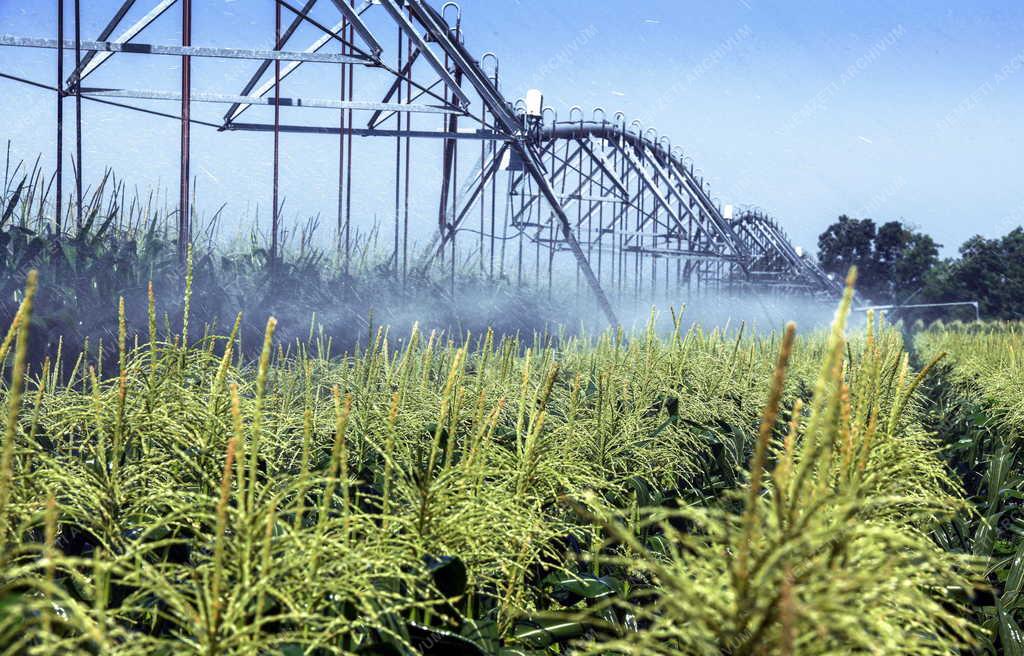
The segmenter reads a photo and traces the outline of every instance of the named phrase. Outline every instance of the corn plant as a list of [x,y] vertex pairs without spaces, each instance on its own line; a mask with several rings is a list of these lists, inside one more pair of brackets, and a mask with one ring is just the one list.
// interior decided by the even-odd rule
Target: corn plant
[[949,357],[939,379],[928,390],[935,404],[931,417],[936,431],[946,441],[946,461],[962,481],[972,505],[971,512],[959,514],[936,535],[947,549],[984,557],[989,588],[975,600],[976,613],[986,632],[980,651],[986,653],[1024,654],[1024,528],[1024,389],[1020,387],[1024,366],[1021,354],[1024,341],[1019,324],[999,323],[985,325],[956,323],[947,326],[939,324],[917,336],[916,347],[922,353],[949,352]]
[[[28,368],[28,342],[39,297],[33,274],[1,348],[0,364],[10,363],[0,397],[6,409],[0,476],[0,644],[5,653],[202,654],[403,654],[950,653],[978,642],[970,603],[982,575],[974,557],[940,548],[931,535],[965,507],[960,488],[936,454],[937,440],[922,426],[921,372],[912,371],[898,332],[881,324],[848,339],[843,331],[848,295],[831,333],[801,336],[687,328],[676,315],[672,333],[615,331],[593,336],[499,336],[492,332],[461,339],[417,328],[400,337],[379,326],[347,353],[314,327],[303,339],[281,339],[281,322],[271,317],[255,341],[239,316],[224,333],[188,331],[195,298],[187,291],[175,320],[159,324],[160,296],[147,295],[145,340],[132,339],[129,302],[118,301],[111,362],[83,349],[67,367],[56,359]],[[242,341],[257,343],[255,361],[240,357]]]
[[[108,366],[116,360],[116,310],[120,297],[126,298],[129,339],[146,335],[148,287],[164,301],[167,320],[181,315],[186,281],[191,287],[190,319],[194,333],[228,331],[238,311],[243,313],[243,332],[256,335],[269,314],[288,319],[281,336],[288,342],[307,333],[312,322],[338,347],[351,348],[377,325],[411,325],[413,320],[458,333],[481,334],[490,326],[501,334],[542,332],[565,318],[566,299],[514,286],[507,280],[481,280],[478,269],[462,262],[456,274],[457,297],[450,292],[448,281],[431,272],[400,275],[376,227],[354,233],[348,262],[331,241],[314,217],[281,234],[279,256],[272,262],[258,216],[231,216],[223,206],[210,214],[193,208],[192,267],[183,266],[176,241],[177,209],[159,192],[142,193],[108,170],[96,185],[85,190],[80,226],[68,201],[61,233],[55,232],[53,179],[38,164],[10,163],[10,152],[0,195],[0,324],[9,325],[20,302],[20,288],[29,270],[36,270],[42,283],[28,350],[29,361],[37,365],[60,352],[67,368],[82,349],[103,347]],[[258,356],[258,338],[239,347],[249,358]]]

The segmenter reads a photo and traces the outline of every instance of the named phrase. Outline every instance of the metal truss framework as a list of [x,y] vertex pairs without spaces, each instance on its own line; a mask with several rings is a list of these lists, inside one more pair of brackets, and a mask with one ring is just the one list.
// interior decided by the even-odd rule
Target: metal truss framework
[[[77,221],[81,224],[82,100],[178,119],[181,133],[178,243],[182,254],[191,237],[190,143],[192,126],[273,134],[271,257],[278,257],[280,226],[279,184],[281,137],[285,134],[318,134],[335,138],[338,155],[337,239],[340,258],[347,273],[351,251],[354,136],[393,139],[395,197],[393,271],[405,281],[410,271],[448,265],[453,275],[467,241],[482,274],[526,284],[554,286],[556,262],[570,255],[579,288],[585,285],[612,324],[618,323],[608,294],[618,299],[749,289],[772,289],[834,295],[838,285],[792,245],[778,223],[756,210],[724,211],[678,146],[618,114],[610,122],[599,108],[588,121],[577,107],[564,122],[550,109],[528,115],[523,101],[509,102],[500,90],[497,58],[491,52],[476,58],[464,45],[461,10],[451,1],[438,10],[425,0],[335,0],[273,1],[274,49],[250,49],[192,45],[193,0],[161,0],[127,27],[121,27],[137,0],[124,0],[95,40],[82,40],[79,0],[74,0],[74,39],[64,35],[65,0],[57,0],[57,38],[0,35],[0,46],[57,49],[57,85],[52,86],[0,72],[0,76],[52,90],[57,101],[57,230],[62,219],[63,104],[67,98],[75,98]],[[436,237],[421,257],[409,255],[411,142],[442,142]],[[115,56],[171,56],[181,61],[180,90],[85,87],[84,81]],[[199,92],[192,89],[191,58],[258,61],[253,74],[237,93]],[[282,96],[283,82],[306,64],[335,67],[340,73],[340,93],[318,98]],[[180,10],[180,44],[141,44],[137,39],[176,4]],[[310,108],[337,110],[340,119],[336,125],[283,124],[281,109]],[[229,106],[218,123],[192,118],[193,103],[219,103]],[[384,94],[360,99],[355,82],[357,69],[385,82],[366,86]],[[171,114],[124,103],[123,99],[178,102],[180,113]],[[239,121],[251,107],[271,106],[273,122]],[[319,36],[303,49],[288,45],[300,29],[313,27]],[[68,75],[63,67],[66,53],[73,53],[75,64]],[[466,149],[477,163],[467,167]]]

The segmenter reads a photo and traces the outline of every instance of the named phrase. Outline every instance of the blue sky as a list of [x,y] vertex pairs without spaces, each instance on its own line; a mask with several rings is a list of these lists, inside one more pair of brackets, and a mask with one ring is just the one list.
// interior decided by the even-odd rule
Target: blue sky
[[[664,134],[688,151],[722,202],[759,205],[779,218],[797,243],[813,249],[817,236],[839,213],[907,221],[934,235],[949,253],[974,233],[995,237],[1024,222],[1024,121],[1024,3],[1016,1],[895,1],[639,0],[631,2],[595,0],[462,0],[466,43],[473,52],[493,51],[500,57],[503,90],[514,98],[533,85],[545,90],[546,102],[566,117],[571,106],[621,111]],[[140,188],[177,183],[177,124],[86,103],[85,172],[93,180],[108,165]],[[229,221],[269,205],[269,135],[227,134],[195,128],[193,157],[200,209],[211,211],[226,202]],[[289,135],[284,138],[282,188],[293,221],[317,211],[333,216],[337,154],[322,138]],[[195,45],[268,47],[273,37],[273,3],[269,0],[196,0]],[[41,150],[52,164],[53,101],[46,93],[0,79],[0,139],[10,139],[16,156],[33,159]],[[367,223],[391,216],[391,177],[381,166],[393,144],[361,144],[354,211]],[[98,87],[118,79],[126,86],[176,90],[178,71],[175,58],[115,56],[90,82]],[[53,37],[55,28],[54,2],[0,0],[0,32]],[[238,93],[252,63],[194,62],[195,89]],[[1,48],[0,71],[52,83],[53,51]],[[82,35],[93,39],[117,3],[110,0],[86,0]],[[325,75],[336,89],[336,73],[309,70],[285,89],[292,95],[322,95]],[[179,15],[173,7],[140,41],[175,43]],[[436,195],[424,187],[412,209],[425,231],[434,223]],[[436,167],[436,143],[416,158],[416,167]],[[193,110],[201,118],[216,119],[225,107],[210,104]],[[321,1],[316,16],[326,22],[336,20],[329,2]],[[308,110],[311,122],[335,121],[330,110]],[[144,13],[154,2],[139,2],[131,17]],[[267,119],[269,109],[258,109],[251,116]],[[150,106],[174,112],[174,103]],[[303,31],[296,44],[316,36]]]

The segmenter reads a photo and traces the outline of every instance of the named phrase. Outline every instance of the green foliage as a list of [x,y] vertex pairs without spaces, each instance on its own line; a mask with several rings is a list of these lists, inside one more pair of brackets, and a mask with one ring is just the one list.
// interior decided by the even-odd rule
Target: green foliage
[[[922,376],[911,377],[898,337],[886,330],[849,345],[843,337],[841,317],[833,330],[807,412],[794,412],[787,428],[776,426],[779,395],[772,395],[766,410],[748,485],[735,493],[736,506],[704,508],[695,506],[641,512],[639,522],[625,523],[610,508],[600,511],[599,520],[609,533],[606,550],[597,560],[629,571],[631,579],[645,581],[650,589],[609,605],[619,613],[630,613],[644,630],[589,647],[593,654],[820,654],[841,653],[946,654],[973,641],[970,621],[962,617],[963,591],[974,589],[974,566],[971,559],[941,550],[927,533],[960,506],[939,463],[932,456],[931,439],[914,426],[918,412],[913,394]],[[774,387],[780,390],[789,354],[783,347]]]
[[[457,296],[448,293],[449,281],[436,270],[411,269],[405,279],[395,267],[390,248],[384,245],[376,228],[366,232],[354,231],[349,259],[339,250],[313,247],[331,240],[317,238],[322,232],[314,219],[282,234],[279,257],[272,261],[259,229],[259,217],[229,217],[247,227],[236,233],[225,228],[224,207],[205,219],[195,210],[192,249],[190,329],[193,334],[226,332],[242,311],[244,334],[259,334],[264,317],[272,315],[288,320],[281,337],[288,342],[307,335],[312,319],[335,348],[351,349],[378,325],[410,326],[414,319],[429,327],[453,331],[482,333],[490,326],[500,334],[531,333],[568,321],[565,299],[483,276],[477,262],[459,262],[456,274]],[[68,207],[61,233],[55,232],[53,189],[38,164],[27,170],[21,162],[7,171],[0,197],[0,326],[11,323],[20,301],[20,288],[28,270],[37,269],[42,285],[29,348],[29,360],[38,365],[47,357],[63,356],[62,365],[70,367],[80,350],[103,347],[107,366],[114,360],[116,310],[120,298],[126,298],[129,341],[147,333],[147,297],[149,286],[166,304],[157,322],[165,323],[182,315],[187,274],[176,240],[177,211],[152,195],[143,196],[109,173],[85,195],[82,226]],[[258,340],[238,347],[255,358]]]
[[[976,235],[960,245],[958,257],[939,260],[938,253],[939,245],[929,236],[894,221],[878,226],[870,219],[855,219],[842,215],[820,235],[818,259],[825,271],[841,276],[853,265],[860,271],[858,291],[871,300],[880,303],[934,303],[977,300],[983,317],[1002,320],[1019,320],[1024,318],[1024,228],[1019,227],[1000,237],[991,239]],[[960,316],[954,312],[974,312],[968,309],[956,310],[946,309],[899,309],[900,318],[931,320]]]
[[819,261],[826,272],[842,277],[852,267],[857,267],[859,274],[858,291],[877,303],[901,303],[924,284],[927,274],[939,263],[938,246],[930,236],[919,232],[897,221],[890,221],[878,227],[872,219],[853,219],[843,214],[818,237]]
[[985,559],[988,589],[975,600],[976,621],[987,630],[983,644],[986,653],[1024,654],[1024,518],[1024,390],[1020,385],[1024,368],[1024,335],[1019,324],[938,325],[916,337],[916,347],[922,353],[949,352],[949,364],[941,369],[941,376],[928,391],[935,401],[930,422],[947,445],[945,454],[950,467],[962,479],[973,511],[962,513],[942,528],[936,539],[949,550],[973,554]]
[[972,237],[959,248],[959,258],[950,260],[935,268],[929,276],[926,288],[927,297],[936,301],[957,300],[978,300],[981,312],[987,318],[1010,320],[1024,319],[1024,242],[1024,229],[1018,227],[1002,237],[990,239],[979,236]]
[[31,304],[25,301],[0,355],[4,363],[17,342],[10,380],[0,391],[7,413],[0,494],[0,636],[10,639],[8,653],[199,654],[285,654],[948,653],[973,642],[973,618],[965,608],[976,583],[973,558],[939,548],[928,535],[963,507],[957,487],[935,454],[935,442],[920,425],[921,403],[898,332],[881,326],[848,340],[844,337],[845,304],[831,336],[760,336],[676,328],[671,335],[607,333],[591,338],[495,339],[493,332],[462,344],[417,331],[398,342],[381,328],[359,352],[331,359],[326,341],[313,336],[284,348],[270,319],[255,366],[238,366],[239,323],[227,338],[207,335],[192,343],[171,328],[138,346],[129,344],[123,309],[113,372],[85,352],[67,370],[55,362],[27,375],[24,368]]

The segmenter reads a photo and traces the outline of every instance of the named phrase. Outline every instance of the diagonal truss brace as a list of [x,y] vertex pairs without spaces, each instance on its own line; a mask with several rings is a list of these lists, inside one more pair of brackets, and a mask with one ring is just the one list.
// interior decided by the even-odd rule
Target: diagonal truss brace
[[[381,0],[381,4],[402,30],[410,38],[439,77],[444,81],[450,92],[456,96],[464,109],[471,104],[469,98],[461,88],[444,64],[429,47],[426,41],[394,0]],[[430,34],[436,39],[438,34]]]
[[350,23],[355,31],[365,43],[369,46],[374,57],[378,60],[384,49],[363,21],[360,15],[362,12],[353,8],[343,0],[331,0],[334,5]]
[[[176,0],[162,0],[162,1],[130,27],[126,29],[123,33],[113,40],[114,44],[127,44],[178,1]],[[113,55],[114,51],[108,51],[97,54],[88,64],[84,60],[81,72],[75,71],[69,80],[69,85],[73,86],[78,84],[93,72]]]

